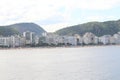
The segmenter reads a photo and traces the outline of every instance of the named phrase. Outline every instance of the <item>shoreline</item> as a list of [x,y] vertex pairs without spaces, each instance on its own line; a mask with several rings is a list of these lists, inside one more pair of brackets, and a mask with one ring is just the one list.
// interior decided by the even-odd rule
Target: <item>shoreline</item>
[[69,46],[55,47],[23,47],[9,48],[0,48],[0,50],[23,50],[30,49],[28,50],[33,49],[50,49],[63,48],[67,48],[65,49],[70,48],[88,48],[99,47],[103,47],[116,46],[120,46],[120,45],[89,45],[85,46]]

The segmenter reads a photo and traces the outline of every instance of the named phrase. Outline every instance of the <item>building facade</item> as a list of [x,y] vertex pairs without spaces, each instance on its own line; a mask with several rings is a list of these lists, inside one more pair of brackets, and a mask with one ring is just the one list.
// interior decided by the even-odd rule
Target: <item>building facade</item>
[[35,43],[35,34],[33,32],[27,31],[23,33],[23,38],[24,36],[26,41],[25,42],[26,45],[34,45]]

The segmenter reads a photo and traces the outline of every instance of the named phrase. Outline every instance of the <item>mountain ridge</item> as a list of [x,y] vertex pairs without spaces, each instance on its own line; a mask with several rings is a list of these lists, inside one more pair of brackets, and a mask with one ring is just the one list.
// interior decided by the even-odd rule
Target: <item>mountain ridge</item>
[[95,34],[96,36],[111,35],[112,35],[120,31],[120,20],[115,20],[117,21],[111,21],[97,22],[99,21],[89,22],[85,23],[71,26],[61,29],[56,31],[55,33],[61,35],[71,35],[78,34],[83,35],[87,32],[91,32]]
[[[23,32],[28,31],[34,32],[36,35],[40,35],[44,32],[47,32],[42,28],[40,28],[42,27],[34,23],[27,23],[23,22],[25,23],[18,23],[5,26],[0,26],[0,35],[7,36],[13,35],[16,34],[20,34],[20,36]],[[6,32],[7,33],[4,32],[5,30]],[[10,33],[9,34],[9,32],[10,32]]]

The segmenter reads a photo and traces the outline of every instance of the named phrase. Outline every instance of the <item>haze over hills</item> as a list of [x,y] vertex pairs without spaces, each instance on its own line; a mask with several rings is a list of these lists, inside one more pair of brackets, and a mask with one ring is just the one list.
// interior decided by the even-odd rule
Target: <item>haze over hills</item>
[[15,24],[6,26],[0,26],[0,35],[7,36],[9,36],[15,34],[21,34],[26,31],[30,31],[35,33],[36,35],[40,35],[44,32],[47,32],[45,30],[38,25],[34,23],[19,23]]
[[76,25],[61,29],[55,32],[56,34],[63,35],[71,35],[78,34],[82,35],[86,33],[87,32],[91,32],[95,34],[97,36],[108,35],[108,34],[112,35],[120,31],[120,20],[116,20],[118,21],[112,21],[98,22],[90,22],[82,24]]

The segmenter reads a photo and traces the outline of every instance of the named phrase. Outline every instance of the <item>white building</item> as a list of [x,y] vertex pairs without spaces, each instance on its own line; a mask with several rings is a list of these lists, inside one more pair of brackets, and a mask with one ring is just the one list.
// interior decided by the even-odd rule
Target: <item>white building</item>
[[56,39],[58,44],[64,44],[64,37],[62,36],[57,36],[57,38]]
[[18,35],[16,35],[8,37],[11,38],[9,40],[11,48],[12,47],[20,47],[25,46],[25,38]]
[[50,46],[52,44],[57,45],[58,43],[58,35],[56,35],[52,33],[47,33],[45,37],[45,43],[49,44]]
[[55,45],[62,44],[64,43],[63,39],[64,41],[64,37],[62,36],[57,35],[49,33],[45,36],[45,41],[42,42],[46,43],[50,45],[53,44]]
[[83,40],[82,36],[78,35],[80,34],[75,34],[74,37],[76,37],[77,41],[77,45],[82,45],[83,44]]
[[18,35],[13,35],[15,36],[2,37],[1,35],[0,40],[0,46],[3,47],[1,46],[6,47],[17,47],[24,46],[25,42],[25,41],[26,40]]
[[113,36],[115,40],[115,44],[120,44],[120,34],[114,34]]
[[73,36],[64,36],[63,39],[63,41],[65,45],[69,45],[76,46],[77,44],[77,38]]
[[48,33],[44,32],[43,31],[42,36],[46,37],[44,36],[47,36],[47,34]]
[[95,36],[94,40],[94,44],[98,44],[99,42],[99,37]]
[[95,44],[95,37],[97,37],[93,34],[94,33],[88,32],[84,34],[83,39],[84,44],[88,45],[89,44]]
[[110,38],[110,44],[116,44],[116,40],[112,35]]
[[101,37],[99,37],[99,42],[105,45],[110,44],[110,41],[111,35],[105,35]]
[[[62,46],[62,44],[69,45],[67,44],[73,45],[77,45],[77,41],[76,37],[72,36],[61,36],[51,33],[46,33],[48,34],[44,37],[45,39],[46,40],[42,42],[49,44],[50,46],[52,44],[57,45],[61,44]],[[43,38],[42,36],[41,41]]]
[[36,46],[39,42],[39,37],[37,36],[35,36],[35,44]]
[[77,44],[77,38],[73,36],[69,36],[68,39],[68,43],[72,44],[74,46],[78,45]]
[[0,40],[0,46],[3,47],[9,47],[10,45],[10,41],[9,43],[10,39],[9,37],[2,37],[1,35]]
[[41,36],[40,35],[38,44],[41,45],[48,43],[46,41],[46,37],[45,36]]
[[23,37],[24,36],[26,40],[26,44],[28,45],[35,44],[35,34],[33,32],[27,31],[23,33]]

